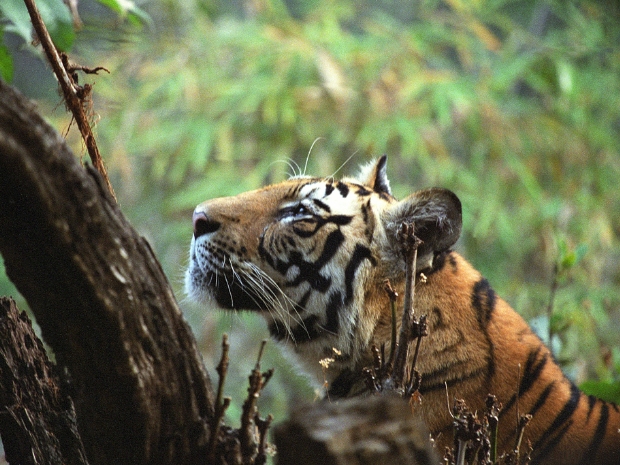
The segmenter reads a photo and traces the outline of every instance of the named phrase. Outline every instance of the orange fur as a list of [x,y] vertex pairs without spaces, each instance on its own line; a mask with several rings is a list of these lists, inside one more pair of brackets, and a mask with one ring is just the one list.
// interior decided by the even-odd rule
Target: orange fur
[[[505,407],[500,416],[498,451],[508,451],[514,446],[517,420],[517,407],[520,414],[534,412],[533,418],[525,430],[524,439],[534,445],[533,462],[552,465],[589,464],[620,464],[620,409],[615,405],[592,399],[579,392],[575,409],[563,422],[558,418],[563,409],[570,405],[571,391],[576,389],[564,376],[549,351],[521,317],[502,299],[495,296],[492,308],[486,306],[490,289],[480,285],[484,278],[454,251],[447,255],[443,268],[429,275],[425,283],[418,281],[416,288],[415,310],[417,315],[429,315],[429,336],[423,339],[418,360],[418,368],[422,374],[422,410],[425,421],[433,433],[437,436],[440,449],[452,445],[451,429],[452,421],[447,405],[447,397],[464,399],[472,410],[483,411],[487,393],[494,394]],[[390,320],[388,299],[377,296],[377,304],[386,310],[382,314],[372,341],[378,345],[390,341]],[[482,314],[472,305],[473,290],[477,285],[481,288]],[[588,449],[600,434],[602,438],[596,456]],[[600,423],[604,409],[609,419],[606,424]],[[532,387],[528,386],[526,379],[532,379]],[[514,398],[521,387],[518,401]],[[555,421],[558,426],[548,430]],[[543,406],[536,406],[540,400]]]

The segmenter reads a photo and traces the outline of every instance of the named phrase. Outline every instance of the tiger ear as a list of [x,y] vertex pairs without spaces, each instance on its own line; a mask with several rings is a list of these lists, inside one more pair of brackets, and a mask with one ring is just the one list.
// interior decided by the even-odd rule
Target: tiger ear
[[[448,250],[456,242],[460,235],[462,226],[462,212],[460,200],[454,193],[448,190],[439,188],[432,188],[417,192],[396,204],[383,215],[387,237],[392,248],[399,248],[397,239],[397,235],[402,223],[413,223],[415,227],[415,235],[424,242],[418,247],[418,269],[423,269],[431,266],[435,253]],[[397,258],[402,262],[402,257]]]
[[387,165],[387,155],[383,155],[375,161],[361,168],[360,173],[357,178],[361,184],[370,188],[374,191],[380,194],[383,193],[391,195],[390,183],[387,177],[386,167]]

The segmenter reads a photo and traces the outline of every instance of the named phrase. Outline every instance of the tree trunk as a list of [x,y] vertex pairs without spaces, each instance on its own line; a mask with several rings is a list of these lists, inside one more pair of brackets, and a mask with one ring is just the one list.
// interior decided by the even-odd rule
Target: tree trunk
[[13,300],[8,298],[0,297],[0,407],[0,433],[2,437],[7,461],[24,465],[47,464],[87,465],[86,455],[77,427],[73,401],[65,394],[55,370],[55,366],[50,362],[25,313],[20,314]]
[[94,170],[82,166],[59,135],[36,112],[33,105],[11,88],[0,81],[0,252],[4,257],[7,274],[28,302],[42,330],[45,340],[54,350],[58,364],[68,371],[81,434],[90,464],[204,464],[208,437],[208,425],[213,416],[213,398],[210,382],[189,327],[184,320],[165,276],[148,243],[132,229]]

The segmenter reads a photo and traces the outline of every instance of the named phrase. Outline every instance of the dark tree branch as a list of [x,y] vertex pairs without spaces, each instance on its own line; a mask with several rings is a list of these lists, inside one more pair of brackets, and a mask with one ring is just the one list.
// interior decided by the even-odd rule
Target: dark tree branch
[[133,230],[122,214],[96,171],[83,168],[58,134],[35,111],[33,105],[11,88],[0,82],[0,252],[4,256],[7,274],[27,300],[47,341],[54,350],[58,364],[67,368],[71,377],[79,428],[91,464],[151,464],[205,463],[208,440],[208,425],[213,417],[213,398],[210,384],[190,329],[183,318],[165,276],[148,243]]

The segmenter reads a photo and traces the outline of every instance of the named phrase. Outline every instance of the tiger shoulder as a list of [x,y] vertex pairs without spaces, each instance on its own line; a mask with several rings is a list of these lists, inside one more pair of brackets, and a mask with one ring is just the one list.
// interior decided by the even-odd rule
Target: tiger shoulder
[[388,278],[402,300],[405,283],[405,266],[396,236],[401,223],[415,223],[416,234],[423,241],[418,250],[417,271],[427,278],[416,282],[414,307],[418,315],[427,315],[429,333],[421,344],[417,367],[421,374],[422,414],[440,450],[453,444],[452,419],[446,397],[463,399],[472,410],[482,411],[488,394],[494,394],[503,405],[499,418],[498,451],[509,451],[516,440],[517,412],[533,415],[523,437],[533,445],[532,464],[569,465],[591,464],[600,465],[620,464],[620,407],[584,394],[563,374],[552,354],[518,313],[494,292],[488,281],[452,248],[459,237],[462,225],[461,203],[455,194],[445,189],[435,188],[419,191],[400,201],[393,196],[386,173],[386,156],[364,167],[358,177],[340,180],[302,176],[235,196],[209,200],[196,207],[193,216],[194,229],[185,286],[190,297],[232,311],[243,310],[256,311],[265,318],[270,333],[310,378],[322,386],[325,382],[330,399],[360,395],[365,391],[362,369],[372,364],[371,346],[390,347],[392,319],[389,298],[382,286]]

